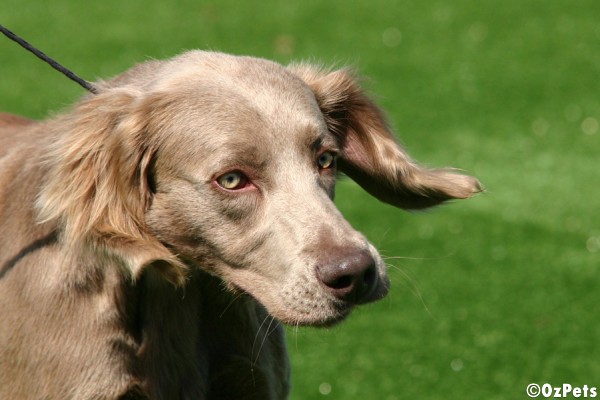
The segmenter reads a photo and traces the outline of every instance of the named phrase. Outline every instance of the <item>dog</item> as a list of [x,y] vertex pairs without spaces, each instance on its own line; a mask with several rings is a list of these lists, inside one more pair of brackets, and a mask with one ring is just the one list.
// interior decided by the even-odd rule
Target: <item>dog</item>
[[327,69],[303,63],[284,66],[267,60],[192,50],[167,61],[147,61],[110,80],[95,83],[98,93],[84,96],[71,110],[41,123],[5,113],[0,119],[0,399],[286,399],[290,390],[290,372],[282,324],[330,326],[342,321],[355,306],[382,299],[390,289],[385,265],[375,248],[344,219],[333,203],[336,176],[343,172],[380,201],[408,210],[429,208],[448,200],[468,198],[482,190],[478,180],[449,169],[427,169],[414,162],[394,138],[382,112],[363,89],[356,74],[350,69]]

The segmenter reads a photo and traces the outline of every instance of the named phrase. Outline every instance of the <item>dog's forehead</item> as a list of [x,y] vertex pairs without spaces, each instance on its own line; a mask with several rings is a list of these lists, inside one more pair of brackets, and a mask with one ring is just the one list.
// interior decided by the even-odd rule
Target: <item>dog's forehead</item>
[[271,147],[274,142],[280,150],[292,150],[296,148],[304,148],[323,138],[328,132],[323,116],[317,104],[314,94],[303,81],[280,65],[270,61],[248,57],[238,57],[215,53],[198,52],[172,61],[167,67],[170,72],[164,76],[154,89],[174,97],[169,103],[172,128],[182,131],[190,140],[184,145],[180,142],[177,147],[195,147],[199,151],[216,153],[233,148],[237,151]]
[[178,90],[185,88],[191,89],[195,87],[201,91],[211,90],[217,96],[220,92],[226,95],[220,99],[215,95],[214,100],[238,102],[242,99],[248,100],[255,109],[259,109],[262,114],[287,115],[301,116],[307,114],[314,113],[318,108],[314,94],[305,82],[280,64],[267,60],[258,58],[197,51],[188,53],[169,62],[164,67],[165,73],[156,83],[163,88]]

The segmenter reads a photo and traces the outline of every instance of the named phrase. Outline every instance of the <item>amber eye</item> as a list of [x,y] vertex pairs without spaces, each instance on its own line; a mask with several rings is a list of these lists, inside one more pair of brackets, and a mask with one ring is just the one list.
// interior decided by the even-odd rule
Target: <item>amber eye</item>
[[247,179],[245,175],[240,172],[236,171],[232,171],[222,175],[218,177],[216,181],[217,181],[218,185],[225,189],[230,190],[235,190],[243,188],[247,184]]
[[318,164],[320,169],[327,169],[331,168],[335,166],[335,156],[333,153],[329,152],[323,152],[318,158]]

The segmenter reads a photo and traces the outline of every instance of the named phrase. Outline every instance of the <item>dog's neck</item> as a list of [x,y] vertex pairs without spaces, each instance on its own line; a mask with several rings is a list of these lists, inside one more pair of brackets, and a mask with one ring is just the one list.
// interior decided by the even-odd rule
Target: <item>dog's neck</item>
[[284,398],[289,388],[272,386],[288,382],[289,369],[282,326],[268,315],[264,308],[248,295],[232,293],[225,289],[220,279],[203,272],[196,267],[191,273],[187,285],[178,289],[165,280],[158,271],[149,268],[137,282],[122,284],[118,301],[123,313],[123,324],[135,344],[130,350],[135,351],[136,370],[140,378],[140,386],[150,394],[159,393],[174,394],[166,398],[176,397],[181,387],[185,387],[200,376],[210,376],[210,382],[194,383],[197,392],[190,392],[191,398],[226,398],[230,395],[247,393],[248,398]]

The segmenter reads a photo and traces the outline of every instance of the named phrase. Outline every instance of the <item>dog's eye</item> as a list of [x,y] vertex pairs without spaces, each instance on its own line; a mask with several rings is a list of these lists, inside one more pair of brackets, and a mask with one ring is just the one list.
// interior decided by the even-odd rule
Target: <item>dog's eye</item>
[[246,186],[248,180],[245,175],[240,172],[236,171],[232,171],[222,175],[216,179],[218,185],[225,189],[230,190],[237,190],[242,188]]
[[333,168],[335,165],[335,155],[331,152],[323,152],[318,158],[318,165],[320,169],[326,169]]

